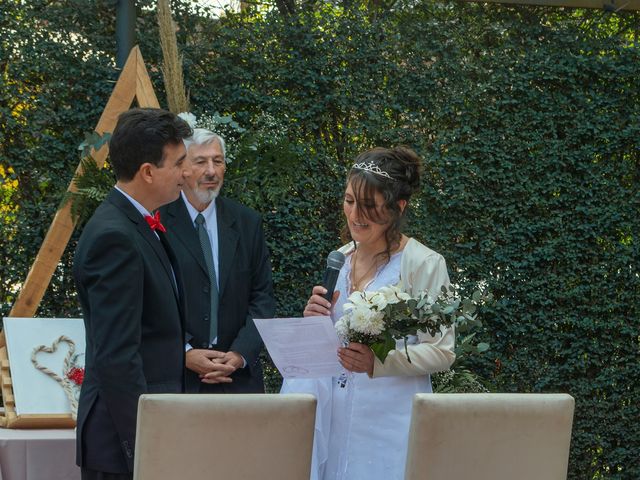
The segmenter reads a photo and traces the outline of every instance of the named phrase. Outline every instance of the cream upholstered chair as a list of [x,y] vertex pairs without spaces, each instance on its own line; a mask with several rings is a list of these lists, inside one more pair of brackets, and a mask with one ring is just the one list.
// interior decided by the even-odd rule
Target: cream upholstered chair
[[316,404],[316,398],[310,395],[228,394],[153,394],[141,396],[139,400],[134,475],[134,480],[170,480],[210,478],[248,479],[284,479],[298,480],[309,479]]
[[566,480],[575,399],[565,394],[418,394],[414,397],[405,480]]

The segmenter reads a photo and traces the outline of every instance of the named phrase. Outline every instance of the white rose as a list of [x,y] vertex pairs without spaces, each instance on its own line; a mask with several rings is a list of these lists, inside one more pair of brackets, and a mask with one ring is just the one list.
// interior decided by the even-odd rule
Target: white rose
[[396,294],[399,300],[402,301],[406,301],[412,298],[408,293],[398,290],[398,291]]
[[345,303],[344,308],[345,310],[351,308],[369,308],[369,303],[366,296],[365,292],[360,292],[356,291],[351,294],[347,299],[349,303]]
[[389,302],[385,294],[380,291],[374,293],[369,299],[372,306],[373,306],[379,311],[383,310],[387,305],[389,303],[395,303],[393,302]]
[[389,287],[382,287],[378,292],[385,297],[388,304],[395,304],[400,302],[409,300],[411,297],[410,295],[403,291],[398,287],[394,286]]
[[387,304],[394,304],[399,302],[400,300],[399,296],[402,292],[396,287],[383,287],[379,290],[379,294],[385,298]]

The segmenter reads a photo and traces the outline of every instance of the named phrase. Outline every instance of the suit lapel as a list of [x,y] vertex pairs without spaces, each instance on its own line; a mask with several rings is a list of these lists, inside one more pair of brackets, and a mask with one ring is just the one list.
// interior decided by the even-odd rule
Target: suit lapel
[[238,234],[234,227],[235,218],[226,211],[224,199],[218,197],[216,200],[216,209],[218,237],[219,281],[219,294],[221,298],[224,293],[226,284],[233,264],[238,242]]
[[168,233],[172,235],[176,238],[184,245],[186,249],[194,258],[206,276],[208,276],[208,271],[197,234],[190,216],[181,196],[178,200],[168,205],[166,210],[168,215],[166,222]]
[[166,234],[158,231],[158,235],[170,261],[173,271],[173,275],[175,279],[175,291],[178,299],[178,303],[181,316],[181,322],[184,329],[184,321],[186,317],[185,310],[183,284],[183,279],[178,260],[169,242],[166,238]]
[[147,242],[158,258],[170,280],[174,290],[174,294],[177,294],[174,275],[172,269],[167,253],[158,238],[146,222],[141,214],[126,197],[114,188],[110,193],[107,199],[109,201],[123,212],[134,224],[138,232]]

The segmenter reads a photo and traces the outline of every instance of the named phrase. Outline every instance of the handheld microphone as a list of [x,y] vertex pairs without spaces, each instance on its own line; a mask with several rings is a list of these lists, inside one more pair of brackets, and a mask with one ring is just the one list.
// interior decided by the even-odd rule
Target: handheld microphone
[[340,270],[345,262],[345,258],[344,254],[338,251],[332,251],[327,258],[327,267],[324,273],[322,284],[327,290],[327,292],[323,297],[330,302],[331,302]]

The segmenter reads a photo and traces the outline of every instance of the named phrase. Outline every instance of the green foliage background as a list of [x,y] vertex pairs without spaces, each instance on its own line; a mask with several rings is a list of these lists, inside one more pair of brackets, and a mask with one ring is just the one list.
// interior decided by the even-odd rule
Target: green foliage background
[[[409,144],[426,158],[423,193],[413,201],[410,233],[446,256],[452,279],[468,290],[484,281],[499,301],[486,315],[481,340],[491,343],[491,351],[473,361],[472,368],[505,392],[567,392],[577,398],[569,478],[640,479],[640,407],[640,328],[639,225],[640,61],[638,43],[639,14],[421,1],[376,11],[354,4],[313,5],[289,16],[267,9],[214,19],[182,0],[173,3],[194,113],[227,113],[255,135],[257,148],[241,151],[233,164],[224,191],[263,213],[272,254],[279,315],[299,315],[311,286],[319,281],[326,254],[340,244],[341,198],[345,174],[356,153],[374,145]],[[0,4],[0,255],[0,304],[7,315],[78,162],[77,145],[98,120],[118,73],[113,67],[114,13],[112,2],[81,0],[62,2],[3,0]],[[79,314],[70,272],[74,235],[37,315],[75,316]],[[153,9],[141,2],[137,27],[140,45],[159,97],[163,98],[159,46]]]

